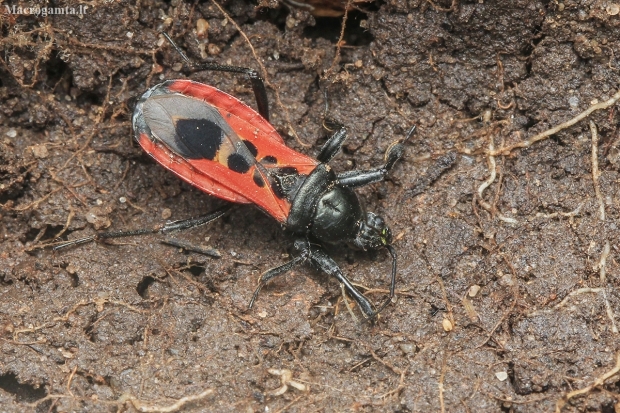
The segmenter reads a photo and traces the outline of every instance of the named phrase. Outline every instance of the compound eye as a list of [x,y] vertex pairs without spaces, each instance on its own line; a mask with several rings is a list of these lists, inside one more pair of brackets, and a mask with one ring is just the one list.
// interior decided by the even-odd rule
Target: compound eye
[[385,222],[383,218],[373,213],[368,213],[367,218],[367,222],[369,226],[376,230],[382,230],[386,226]]
[[375,223],[376,228],[380,228],[381,229],[385,228],[386,224],[385,225],[385,220],[381,217],[380,216],[376,216]]

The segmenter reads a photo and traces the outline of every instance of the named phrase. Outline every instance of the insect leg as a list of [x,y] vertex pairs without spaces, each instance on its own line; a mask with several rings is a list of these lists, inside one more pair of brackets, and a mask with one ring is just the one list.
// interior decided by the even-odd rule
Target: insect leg
[[337,125],[338,130],[327,141],[323,146],[317,158],[321,163],[326,163],[330,161],[339,151],[343,143],[347,136],[346,128],[342,125]]
[[261,275],[258,286],[255,291],[249,304],[249,308],[251,309],[260,291],[269,280],[288,271],[294,267],[308,260],[317,268],[325,273],[329,276],[336,278],[345,289],[355,300],[367,319],[372,319],[388,305],[394,296],[396,267],[395,254],[394,250],[390,246],[389,250],[394,258],[392,272],[392,279],[389,298],[376,312],[368,299],[361,293],[356,288],[343,273],[337,264],[320,246],[312,245],[307,240],[299,240],[295,242],[295,248],[300,251],[300,255],[292,260],[278,267],[269,270]]
[[224,215],[233,205],[226,205],[206,215],[200,217],[177,221],[170,222],[151,228],[146,228],[128,231],[115,231],[98,233],[92,236],[68,241],[59,244],[53,247],[54,251],[69,247],[75,246],[94,241],[107,239],[158,233],[166,234],[175,231],[179,231],[207,224]]
[[167,238],[163,240],[162,239],[161,243],[183,249],[188,252],[192,252],[217,258],[221,258],[221,254],[217,250],[213,249],[208,249],[197,246],[190,243],[179,240],[172,238]]
[[385,155],[386,163],[381,167],[369,170],[361,171],[355,170],[342,173],[337,175],[337,181],[339,185],[352,188],[366,185],[372,183],[382,181],[387,175],[396,163],[402,156],[404,152],[404,144],[412,135],[415,130],[415,126],[413,126],[408,133],[405,140],[389,147]]
[[265,86],[263,80],[257,71],[253,69],[235,66],[226,65],[222,65],[214,63],[203,63],[197,64],[191,61],[187,56],[174,42],[167,33],[162,32],[162,34],[179,54],[180,54],[182,58],[193,70],[200,71],[219,71],[246,74],[251,81],[252,87],[256,100],[259,114],[269,122],[269,105]]
[[269,280],[288,271],[297,265],[304,262],[308,258],[307,254],[301,253],[303,254],[286,263],[278,267],[273,268],[267,271],[260,276],[259,284],[254,293],[248,307],[250,309],[252,308],[254,303],[257,298],[260,291]]
[[[315,266],[326,274],[335,278],[343,285],[345,289],[353,298],[355,300],[367,319],[374,318],[378,313],[378,311],[374,311],[373,307],[369,300],[361,293],[358,291],[344,274],[335,261],[320,247],[310,245],[306,242],[304,242],[305,246],[303,247],[310,251],[308,257]],[[299,242],[294,243],[298,249],[299,247]],[[385,305],[380,308],[383,309]]]

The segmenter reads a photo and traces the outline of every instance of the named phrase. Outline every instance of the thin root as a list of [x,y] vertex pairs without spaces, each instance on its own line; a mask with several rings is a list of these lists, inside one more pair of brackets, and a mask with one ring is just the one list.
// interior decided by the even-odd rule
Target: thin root
[[556,402],[556,408],[555,413],[561,413],[561,410],[570,399],[577,396],[588,393],[597,387],[603,385],[605,381],[617,374],[620,370],[620,351],[616,356],[616,364],[614,368],[608,372],[598,377],[594,382],[594,383],[581,389],[572,391],[566,394]]
[[161,412],[166,413],[179,411],[185,404],[203,399],[213,393],[214,389],[208,389],[196,395],[185,396],[177,400],[172,404],[165,406],[147,404],[146,402],[142,401],[131,395],[120,397],[130,402],[137,411],[142,412]]
[[544,309],[535,311],[527,314],[528,318],[542,314],[546,314],[554,312],[556,310],[561,308],[565,306],[571,297],[582,294],[587,293],[597,293],[603,291],[603,288],[599,288],[583,287],[585,288],[580,288],[570,292],[562,301],[550,309]]
[[346,292],[345,289],[344,284],[340,284],[343,301],[349,313],[353,319],[357,322],[359,322],[359,320],[355,315],[346,296]]
[[601,256],[599,262],[597,266],[599,268],[600,272],[600,279],[603,286],[606,284],[606,264],[610,251],[610,245],[608,241],[606,241],[604,248],[601,254]]
[[595,111],[608,108],[615,104],[620,98],[620,90],[611,97],[611,98],[606,101],[593,105],[573,118],[552,128],[547,130],[528,139],[505,147],[502,147],[496,150],[489,150],[486,154],[490,156],[507,155],[514,149],[521,148],[527,148],[537,142],[545,139],[555,134],[560,131],[569,127],[577,123],[585,118]]
[[436,10],[434,11],[441,12],[450,12],[456,9],[458,2],[458,0],[453,0],[450,7],[448,8],[443,8],[437,5],[432,1],[430,0],[425,0]]
[[592,175],[594,186],[595,192],[599,205],[599,219],[604,222],[605,219],[605,209],[602,194],[600,189],[599,178],[601,174],[598,165],[598,137],[597,128],[594,122],[590,120],[589,124],[591,132],[592,147],[591,151],[592,171]]
[[[478,189],[478,193],[479,201],[480,206],[486,210],[491,213],[493,209],[492,205],[485,201],[483,194],[486,189],[495,181],[497,173],[496,163],[494,155],[490,154],[494,152],[494,140],[491,134],[489,145],[488,156],[488,162],[490,173],[489,178],[482,183]],[[497,211],[497,217],[501,220],[508,223],[515,224],[519,222],[516,219],[505,216]]]
[[577,216],[580,212],[584,204],[582,202],[575,210],[568,212],[555,212],[550,214],[538,213],[536,215],[537,218],[555,218],[559,216],[561,216],[571,218]]
[[292,379],[292,372],[287,369],[272,369],[274,368],[268,370],[269,373],[273,375],[280,376],[281,383],[280,387],[272,391],[268,392],[269,395],[274,396],[281,396],[287,392],[289,386],[293,387],[301,391],[308,391],[309,387],[302,383],[296,381]]
[[333,70],[341,54],[341,48],[344,43],[345,30],[348,17],[348,12],[353,2],[352,0],[347,0],[347,3],[343,17],[341,25],[341,30],[338,42],[337,42],[335,55],[329,68],[326,72],[326,77],[333,72]]
[[599,272],[602,288],[603,297],[605,304],[607,316],[610,318],[612,325],[612,332],[618,335],[619,331],[615,321],[615,317],[612,309],[607,297],[606,290],[606,265],[607,259],[610,253],[610,245],[608,241],[606,241],[598,266],[599,268]]

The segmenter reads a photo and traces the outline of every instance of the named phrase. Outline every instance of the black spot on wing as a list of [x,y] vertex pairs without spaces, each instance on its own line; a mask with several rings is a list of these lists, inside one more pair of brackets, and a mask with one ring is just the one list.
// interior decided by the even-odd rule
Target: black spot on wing
[[243,174],[249,171],[250,165],[244,156],[238,153],[233,153],[227,157],[227,164],[228,168],[235,172]]
[[253,174],[253,180],[256,185],[261,188],[265,186],[265,183],[258,169],[255,169],[255,170]]
[[285,194],[281,186],[279,181],[275,180],[271,181],[270,186],[272,191],[276,197],[280,199],[284,199],[285,198]]
[[255,145],[251,142],[247,140],[243,140],[243,142],[253,157],[256,157],[258,153],[258,151]]
[[263,160],[259,161],[264,164],[276,164],[277,162],[277,158],[273,156],[269,155],[261,159]]
[[188,149],[190,153],[183,153],[182,155],[190,159],[199,159],[204,158],[210,160],[214,159],[223,141],[223,133],[221,128],[213,122],[207,119],[178,119],[176,122],[176,133],[179,139]]
[[279,168],[278,174],[281,175],[285,176],[288,175],[296,175],[298,174],[298,170],[294,167],[292,167],[288,166],[290,167],[285,167]]

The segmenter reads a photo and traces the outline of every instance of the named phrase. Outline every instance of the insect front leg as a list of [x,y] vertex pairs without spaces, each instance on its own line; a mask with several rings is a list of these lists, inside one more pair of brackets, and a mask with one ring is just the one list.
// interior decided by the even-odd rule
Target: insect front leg
[[231,209],[232,205],[226,205],[210,213],[200,217],[170,222],[151,228],[146,228],[128,231],[115,231],[98,233],[92,236],[68,241],[59,244],[53,247],[54,251],[69,247],[75,246],[90,242],[101,240],[158,233],[165,234],[177,231],[188,229],[207,224],[219,218]]
[[363,171],[355,170],[342,173],[337,175],[337,181],[340,186],[355,188],[384,180],[397,161],[401,158],[404,152],[404,144],[412,135],[416,128],[414,125],[408,133],[404,141],[391,146],[388,149],[385,156],[386,162],[382,167]]
[[367,319],[374,318],[385,305],[378,311],[374,310],[372,305],[368,299],[361,293],[354,286],[344,274],[338,265],[320,246],[312,245],[306,241],[297,241],[295,244],[296,248],[302,248],[309,252],[308,258],[314,266],[328,275],[337,279],[351,297],[355,300]]
[[259,280],[259,284],[254,293],[248,307],[250,309],[253,307],[254,303],[257,298],[260,291],[266,284],[269,280],[290,270],[296,266],[306,261],[308,257],[309,250],[305,250],[307,251],[302,251],[301,255],[286,263],[280,266],[271,269],[262,274]]
[[[357,303],[367,319],[373,318],[379,313],[373,307],[369,300],[358,291],[343,273],[335,261],[319,246],[314,244],[310,244],[307,240],[296,240],[295,247],[301,254],[292,260],[278,267],[269,270],[261,275],[258,286],[254,293],[248,308],[252,307],[260,291],[269,280],[290,270],[294,267],[308,260],[317,268],[328,275],[336,278],[345,289],[354,299]],[[381,309],[385,308],[384,304]]]

